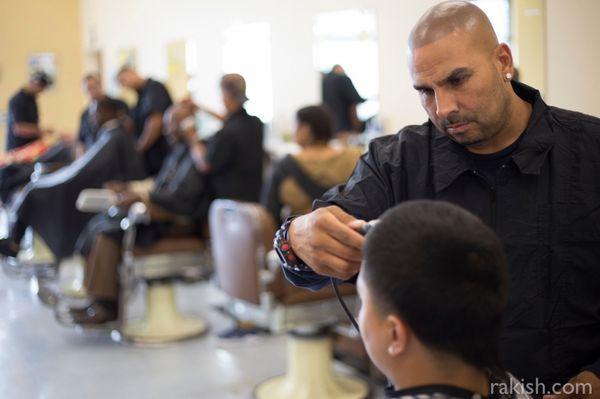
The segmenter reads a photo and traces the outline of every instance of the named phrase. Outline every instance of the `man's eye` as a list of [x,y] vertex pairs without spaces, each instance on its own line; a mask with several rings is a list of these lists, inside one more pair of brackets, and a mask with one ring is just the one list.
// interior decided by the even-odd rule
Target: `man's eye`
[[433,92],[433,90],[429,89],[420,89],[420,94],[428,96],[432,94]]
[[449,80],[450,85],[454,86],[458,86],[464,82],[465,78],[466,77],[456,77]]

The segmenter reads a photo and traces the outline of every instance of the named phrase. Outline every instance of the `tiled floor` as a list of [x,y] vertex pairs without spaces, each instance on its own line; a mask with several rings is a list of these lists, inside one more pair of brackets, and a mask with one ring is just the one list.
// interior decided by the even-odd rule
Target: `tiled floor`
[[[223,347],[213,333],[228,327],[231,322],[211,307],[222,301],[220,293],[208,283],[177,287],[180,308],[187,313],[201,315],[210,325],[211,329],[208,334],[198,339],[169,345],[159,348],[143,348],[113,343],[106,334],[83,334],[60,325],[54,319],[53,312],[34,295],[27,280],[9,278],[0,271],[0,398],[4,399],[135,398],[204,398],[227,399],[251,397],[252,387],[257,383],[271,376],[283,373],[285,368],[285,336],[271,336],[257,341],[231,343]],[[142,303],[138,294],[132,312],[140,314]],[[344,369],[337,363],[335,368]]]

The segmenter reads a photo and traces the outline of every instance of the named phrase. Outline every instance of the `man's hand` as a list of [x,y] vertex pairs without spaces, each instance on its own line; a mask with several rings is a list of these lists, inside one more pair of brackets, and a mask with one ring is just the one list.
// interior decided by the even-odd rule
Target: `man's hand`
[[128,191],[122,191],[124,192],[120,192],[117,196],[117,200],[115,204],[118,207],[123,209],[127,209],[133,204],[142,200],[142,199],[138,194]]
[[364,243],[364,237],[357,231],[365,222],[356,219],[336,206],[325,207],[294,219],[290,226],[289,235],[290,243],[295,254],[314,270],[317,274],[335,277],[343,280],[347,280],[359,272],[362,256],[362,247]]
[[563,386],[563,390],[560,394],[544,395],[543,399],[600,399],[600,378],[595,374],[589,371],[583,371],[568,381],[568,383]]
[[105,183],[104,186],[105,188],[110,190],[118,194],[126,190],[127,189],[127,185],[125,182],[113,180]]

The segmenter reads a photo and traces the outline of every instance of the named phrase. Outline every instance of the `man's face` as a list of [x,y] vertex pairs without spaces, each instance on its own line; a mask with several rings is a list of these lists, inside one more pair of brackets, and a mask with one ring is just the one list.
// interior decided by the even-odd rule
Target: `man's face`
[[510,117],[507,113],[509,102],[509,96],[503,81],[500,62],[493,51],[488,52],[480,48],[464,32],[456,31],[438,40],[413,50],[409,58],[409,65],[414,87],[418,90],[421,103],[430,119],[439,130],[461,145],[474,146],[484,143],[502,130]]
[[43,85],[39,83],[35,82],[33,82],[30,86],[32,90],[33,93],[37,95],[38,94],[42,93],[45,89],[46,87]]
[[97,79],[89,78],[91,79],[86,79],[83,84],[83,86],[84,90],[89,97],[89,98],[93,100],[97,100],[101,98],[103,95],[102,88],[100,83]]
[[388,353],[388,348],[391,342],[391,336],[386,335],[385,318],[382,311],[378,309],[373,297],[371,290],[364,278],[362,273],[360,273],[357,280],[357,290],[361,301],[361,305],[358,320],[362,339],[368,354],[373,363],[387,376],[390,368],[390,356]]
[[120,85],[124,87],[132,89],[136,89],[136,81],[137,81],[135,72],[129,70],[125,70],[118,74],[117,79]]

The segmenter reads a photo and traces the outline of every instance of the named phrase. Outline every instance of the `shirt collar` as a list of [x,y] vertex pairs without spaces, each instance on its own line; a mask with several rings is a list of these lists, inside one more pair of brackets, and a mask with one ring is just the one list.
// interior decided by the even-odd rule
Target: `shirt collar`
[[482,395],[472,391],[462,388],[456,386],[439,384],[440,385],[427,385],[414,387],[398,390],[394,390],[390,384],[385,390],[386,398],[412,398],[431,397],[429,398],[440,396],[459,399],[481,399]]
[[[518,96],[532,105],[532,112],[522,140],[512,157],[515,163],[521,172],[527,174],[539,174],[546,157],[554,142],[552,131],[547,120],[543,116],[548,107],[542,99],[539,91],[524,84],[512,81],[512,86]],[[472,168],[471,161],[466,155],[466,150],[460,145],[455,143],[445,135],[437,130],[430,120],[429,123],[430,133],[433,137],[432,150],[435,189],[438,193],[443,190],[462,174]]]

